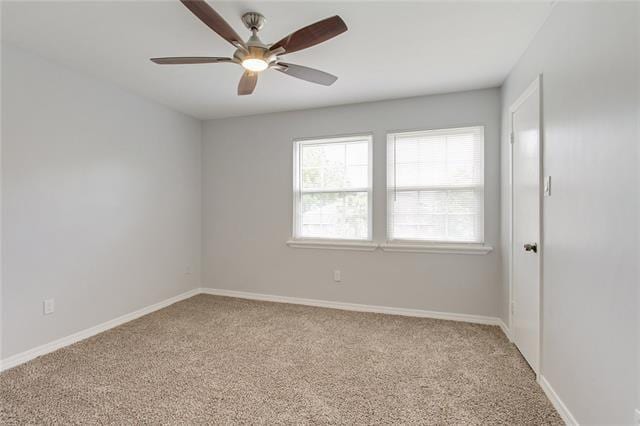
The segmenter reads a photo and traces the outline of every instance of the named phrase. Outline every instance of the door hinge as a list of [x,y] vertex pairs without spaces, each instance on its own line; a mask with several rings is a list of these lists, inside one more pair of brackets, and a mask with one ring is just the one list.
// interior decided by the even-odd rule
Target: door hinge
[[514,315],[515,313],[515,303],[516,302],[512,301],[510,306],[511,308],[511,314]]
[[512,133],[514,132],[510,133],[510,143],[513,144],[514,142],[514,133]]

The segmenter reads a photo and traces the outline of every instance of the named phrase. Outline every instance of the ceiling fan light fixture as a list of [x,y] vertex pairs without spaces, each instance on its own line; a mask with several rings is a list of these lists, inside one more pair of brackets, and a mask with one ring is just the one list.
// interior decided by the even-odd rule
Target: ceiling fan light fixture
[[262,59],[256,58],[247,58],[242,61],[241,65],[247,70],[253,72],[259,72],[263,71],[268,68],[268,63]]
[[264,16],[256,12],[248,12],[242,15],[242,21],[247,29],[251,31],[251,35],[245,42],[225,20],[204,0],[180,0],[183,5],[208,27],[236,48],[233,57],[172,57],[150,58],[155,64],[186,64],[231,63],[242,66],[245,70],[238,85],[238,95],[251,95],[255,89],[259,73],[270,68],[295,78],[326,86],[333,84],[338,77],[325,72],[311,68],[280,61],[280,56],[309,48],[333,38],[345,32],[348,28],[342,19],[337,15],[318,21],[291,33],[275,43],[266,44],[261,41],[258,34],[265,22]]

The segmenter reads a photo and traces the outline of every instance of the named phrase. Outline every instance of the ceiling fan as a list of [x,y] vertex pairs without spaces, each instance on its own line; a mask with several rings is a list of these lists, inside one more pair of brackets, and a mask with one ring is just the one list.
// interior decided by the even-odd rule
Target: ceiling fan
[[249,95],[254,91],[259,73],[269,68],[274,69],[288,75],[311,82],[327,86],[333,84],[338,78],[333,75],[316,69],[280,61],[280,56],[298,51],[321,43],[347,31],[347,27],[343,20],[337,15],[320,21],[295,31],[277,42],[272,44],[266,44],[261,41],[257,33],[263,27],[265,20],[264,16],[255,12],[245,13],[242,17],[243,23],[252,33],[246,43],[224,19],[210,6],[203,0],[180,0],[188,9],[206,25],[236,48],[233,57],[173,57],[151,58],[151,61],[157,64],[193,64],[216,63],[234,63],[240,65],[245,69],[238,86],[238,95]]

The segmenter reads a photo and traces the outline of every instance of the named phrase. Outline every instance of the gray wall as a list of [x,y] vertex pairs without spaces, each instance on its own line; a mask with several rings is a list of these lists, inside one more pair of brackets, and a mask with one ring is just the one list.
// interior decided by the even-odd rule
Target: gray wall
[[[2,44],[2,179],[3,253],[2,359],[160,301],[199,286],[200,277],[201,195],[201,126],[200,122],[39,58],[9,45]],[[55,298],[56,313],[45,316],[41,313],[44,298]]]
[[[486,125],[485,144],[486,155],[485,166],[485,232],[487,244],[496,246],[499,241],[499,149],[500,97],[498,88],[468,92],[247,117],[216,120],[206,122],[204,133],[204,286],[277,295],[481,315],[497,316],[500,285],[498,249],[487,255],[429,254],[374,252],[359,252],[290,248],[284,244],[291,237],[292,205],[292,142],[293,138],[374,132],[374,239],[381,242],[385,240],[385,162],[386,130],[423,129],[480,124]],[[332,278],[334,269],[342,270],[342,284],[335,284]]]
[[[508,183],[509,131],[508,108],[539,73],[543,73],[544,174],[552,176],[552,196],[544,200],[544,240],[542,373],[580,423],[589,424],[631,423],[637,394],[638,347],[636,343],[638,319],[638,245],[638,135],[637,131],[638,57],[638,3],[558,3],[548,20],[508,77],[503,87],[502,173],[503,177],[503,245],[508,248],[508,208],[510,204]],[[502,303],[503,319],[507,316],[507,278],[505,270]]]

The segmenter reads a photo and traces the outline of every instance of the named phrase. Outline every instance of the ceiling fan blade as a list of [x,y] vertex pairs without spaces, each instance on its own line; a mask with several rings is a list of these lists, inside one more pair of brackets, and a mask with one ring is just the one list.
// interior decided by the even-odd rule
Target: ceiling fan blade
[[151,58],[150,60],[157,64],[197,64],[212,63],[233,62],[233,59],[229,58],[221,57],[163,57],[159,58]]
[[277,66],[273,68],[283,73],[303,80],[327,86],[332,85],[338,78],[337,76],[315,69],[303,66],[282,62],[278,62]]
[[245,71],[240,80],[238,87],[238,95],[248,95],[252,94],[255,88],[257,83],[258,73],[249,71]]
[[216,12],[211,6],[203,0],[180,0],[188,9],[204,23],[223,38],[235,46],[238,44],[244,46],[244,43],[242,39],[226,21],[223,17]]
[[337,15],[317,22],[294,32],[274,44],[270,48],[272,51],[280,47],[285,48],[285,54],[297,51],[316,45],[334,37],[348,30],[346,23]]

